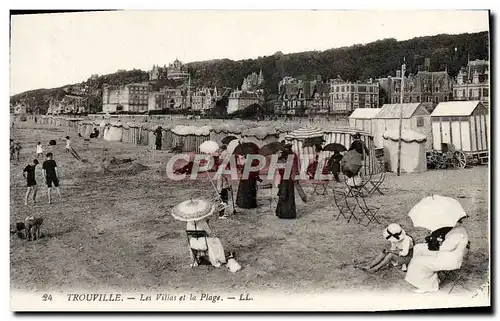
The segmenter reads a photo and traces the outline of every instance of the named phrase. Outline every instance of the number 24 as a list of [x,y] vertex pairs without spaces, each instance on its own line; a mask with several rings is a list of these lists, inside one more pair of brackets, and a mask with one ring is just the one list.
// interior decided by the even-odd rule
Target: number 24
[[42,301],[52,301],[52,295],[48,294],[43,294],[42,297]]

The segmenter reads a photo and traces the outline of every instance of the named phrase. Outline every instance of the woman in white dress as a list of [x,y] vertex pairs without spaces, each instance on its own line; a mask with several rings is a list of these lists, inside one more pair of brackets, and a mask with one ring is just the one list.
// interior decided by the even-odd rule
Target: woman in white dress
[[[212,231],[208,223],[208,219],[203,219],[196,221],[191,221],[187,222],[186,227],[186,231],[205,231],[207,236],[208,237],[197,237],[199,238],[191,237],[189,240],[189,244],[190,248],[199,251],[206,251],[208,254],[209,260],[212,265],[216,267],[220,267],[221,265],[226,263],[226,260],[223,247],[218,237],[212,237]],[[197,261],[193,256],[191,249],[190,251],[190,255],[193,262],[192,266],[198,266]]]
[[445,271],[460,269],[468,242],[467,230],[462,226],[463,218],[457,222],[454,228],[447,233],[445,238],[438,251],[429,251],[426,243],[416,244],[414,248],[413,258],[409,265],[405,280],[409,283],[417,288],[416,292],[421,293],[439,291],[439,284],[438,271]]

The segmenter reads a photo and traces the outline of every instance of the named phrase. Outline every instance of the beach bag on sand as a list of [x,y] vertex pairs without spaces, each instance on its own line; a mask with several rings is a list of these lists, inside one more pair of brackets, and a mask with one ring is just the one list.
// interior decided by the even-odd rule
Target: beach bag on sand
[[225,256],[223,247],[219,238],[213,237],[209,237],[207,238],[208,248],[208,253],[209,259],[211,264],[216,267],[220,267],[221,265],[226,263],[226,258]]

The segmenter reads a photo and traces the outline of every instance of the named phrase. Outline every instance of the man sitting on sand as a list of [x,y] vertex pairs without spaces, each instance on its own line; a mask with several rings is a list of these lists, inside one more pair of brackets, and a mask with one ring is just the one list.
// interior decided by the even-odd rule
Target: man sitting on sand
[[53,154],[50,152],[46,154],[47,160],[43,163],[42,167],[44,175],[48,189],[48,203],[51,204],[51,189],[53,185],[55,187],[59,197],[62,198],[59,187],[59,182],[57,170],[57,165],[55,161],[53,159]]

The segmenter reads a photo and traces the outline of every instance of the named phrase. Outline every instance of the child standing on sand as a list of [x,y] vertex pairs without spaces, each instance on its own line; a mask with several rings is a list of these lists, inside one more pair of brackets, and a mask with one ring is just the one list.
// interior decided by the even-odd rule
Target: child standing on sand
[[42,156],[43,152],[43,148],[41,142],[38,142],[37,146],[36,147],[36,158],[39,158],[37,157]]
[[69,136],[64,137],[66,138],[66,152],[71,152],[71,141],[69,137]]

